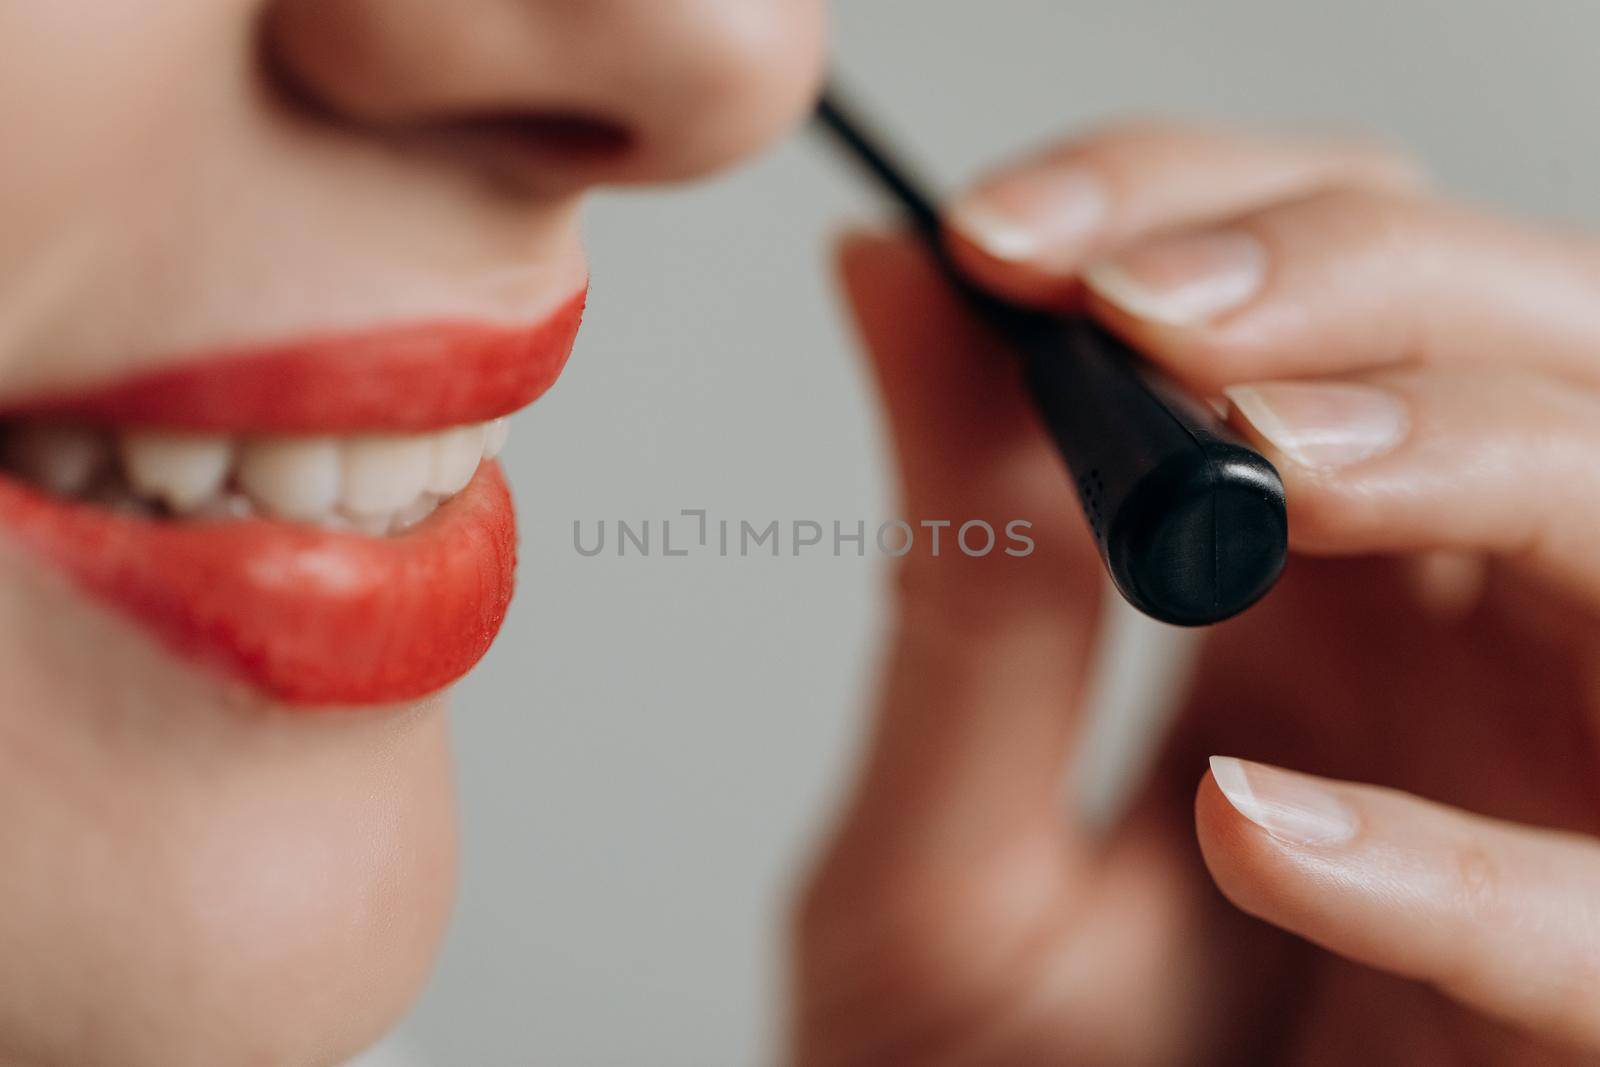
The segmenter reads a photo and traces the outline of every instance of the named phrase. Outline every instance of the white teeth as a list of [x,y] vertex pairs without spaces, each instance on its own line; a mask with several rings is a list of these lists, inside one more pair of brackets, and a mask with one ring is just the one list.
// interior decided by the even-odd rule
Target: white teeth
[[250,497],[238,492],[225,492],[207,500],[191,512],[194,517],[218,520],[241,520],[255,517],[257,513],[255,505]]
[[344,480],[340,503],[344,511],[358,517],[390,515],[410,505],[425,489],[431,472],[434,444],[429,436],[375,436],[348,439],[343,445]]
[[119,434],[72,426],[26,423],[0,427],[0,465],[58,494],[84,498],[120,512],[221,521],[265,516],[378,536],[402,532],[424,521],[445,500],[467,488],[484,457],[496,455],[505,442],[505,419],[460,426],[425,434],[230,438],[205,434],[139,430]]
[[443,496],[458,492],[470,482],[483,455],[486,435],[484,425],[476,424],[442,431],[434,436],[431,471],[427,484],[428,491]]
[[125,435],[120,442],[123,465],[130,484],[143,495],[160,500],[179,513],[186,513],[211,497],[223,486],[233,463],[233,446],[227,438],[193,434],[142,432]]
[[493,420],[486,424],[485,430],[484,453],[486,457],[492,459],[497,457],[503,449],[508,437],[508,418],[502,417]]
[[402,532],[422,522],[436,510],[439,504],[439,498],[431,493],[425,493],[410,506],[395,515],[389,530],[390,533]]
[[382,537],[389,533],[393,524],[393,517],[390,513],[379,515],[365,515],[353,517],[349,521],[350,526],[362,534],[372,537]]
[[109,447],[102,436],[90,430],[76,427],[31,424],[19,427],[7,436],[4,453],[6,464],[29,479],[58,494],[75,494],[84,492],[109,463]]
[[341,484],[341,458],[339,445],[333,437],[309,437],[305,438],[263,438],[247,442],[242,446],[237,477],[239,487],[265,511],[290,520],[311,521],[327,515],[339,503]]

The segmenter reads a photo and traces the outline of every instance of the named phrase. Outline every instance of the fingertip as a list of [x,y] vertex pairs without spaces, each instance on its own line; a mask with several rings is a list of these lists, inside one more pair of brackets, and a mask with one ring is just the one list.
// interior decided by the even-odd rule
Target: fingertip
[[[1349,812],[1307,791],[1286,799],[1283,791],[1314,779],[1231,757],[1213,756],[1197,791],[1195,806],[1196,833],[1204,862],[1219,891],[1239,910],[1278,925],[1301,928],[1308,888],[1304,855],[1328,848],[1338,848],[1353,826]],[[1251,784],[1271,775],[1275,796]],[[1278,830],[1263,824],[1276,821]]]
[[1291,545],[1297,551],[1321,555],[1354,553],[1389,539],[1394,547],[1420,547],[1392,542],[1397,530],[1393,518],[1393,502],[1411,481],[1405,453],[1416,422],[1411,395],[1389,379],[1281,380],[1230,385],[1222,391],[1229,405],[1225,417],[1230,428],[1272,462],[1283,479],[1289,508]]
[[870,274],[875,268],[894,256],[896,247],[905,244],[905,238],[896,232],[860,222],[848,222],[835,227],[830,238],[831,256],[836,269],[847,284],[860,277]]
[[[1217,888],[1240,910],[1349,959],[1431,985],[1466,1004],[1566,1039],[1600,1044],[1600,1022],[1591,996],[1571,997],[1592,987],[1595,940],[1590,901],[1600,868],[1600,852],[1591,838],[1498,822],[1402,793],[1316,778],[1220,756],[1196,793],[1196,824],[1204,860]],[[1330,836],[1334,823],[1347,829]]]
[[961,303],[922,242],[907,232],[854,226],[841,231],[834,240],[834,254],[848,306],[872,368],[898,422],[915,398],[948,393],[951,402],[977,389],[976,369],[986,363],[978,357],[995,342]]
[[964,195],[947,209],[944,219],[945,232],[967,250],[974,261],[1000,266],[1026,266],[1036,261],[1048,248],[1044,238],[1025,217],[1017,216],[994,205],[990,197],[981,192]]
[[1227,831],[1232,823],[1238,818],[1237,813],[1225,800],[1215,779],[1212,768],[1208,765],[1197,786],[1195,800],[1196,828],[1203,842],[1207,837]]
[[1239,814],[1222,793],[1212,770],[1208,767],[1197,788],[1195,800],[1195,823],[1197,838],[1205,863],[1215,879],[1220,871],[1231,872],[1239,868],[1259,829]]
[[1212,398],[1254,370],[1254,352],[1240,352],[1225,338],[1208,329],[1172,325],[1137,316],[1103,296],[1086,280],[1081,289],[1081,313],[1102,326],[1143,358],[1160,367],[1165,374],[1198,397]]
[[944,216],[944,236],[947,249],[958,268],[979,285],[1020,304],[1058,311],[1082,306],[1082,288],[1079,271],[1103,230],[1108,216],[1109,197],[1102,181],[1085,167],[1033,161],[990,175],[952,203]]
[[1075,312],[1083,308],[1085,292],[1081,277],[1074,270],[1044,270],[1024,259],[1001,258],[975,240],[961,222],[953,215],[946,222],[943,232],[944,246],[952,262],[963,276],[982,289],[1017,304],[1044,311]]
[[1110,214],[1111,198],[1104,180],[1092,169],[1068,159],[1054,157],[1042,160],[1032,159],[989,175],[955,200],[946,214],[948,224],[989,257],[1002,263],[1023,264],[1061,274],[1072,273],[1088,246],[1102,233]]
[[884,346],[897,347],[895,341],[905,335],[918,320],[914,312],[918,302],[926,301],[937,278],[924,250],[910,236],[902,232],[854,224],[840,228],[833,236],[832,246],[834,262],[847,303],[872,355],[882,356]]

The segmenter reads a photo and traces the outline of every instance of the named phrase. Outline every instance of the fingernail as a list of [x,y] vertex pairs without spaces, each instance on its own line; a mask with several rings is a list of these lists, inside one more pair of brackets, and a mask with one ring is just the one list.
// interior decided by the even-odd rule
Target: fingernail
[[1077,168],[1047,168],[988,182],[963,197],[951,208],[947,219],[949,226],[995,259],[1027,264],[1051,272],[1075,270],[1081,263],[1081,254],[1106,215],[1107,198],[1102,184],[1092,174]]
[[1260,291],[1266,277],[1267,255],[1263,244],[1251,234],[1238,230],[1225,230],[1167,238],[1142,246],[1115,259],[1094,265],[1085,273],[1084,280],[1099,296],[1135,317],[1171,325],[1196,325],[1244,305]]
[[1306,468],[1332,470],[1347,467],[1392,451],[1404,441],[1410,430],[1410,414],[1404,401],[1391,390],[1364,384],[1323,382],[1285,382],[1229,387],[1224,395],[1257,432],[1293,462]]
[[1211,756],[1210,762],[1212,777],[1227,800],[1242,816],[1285,843],[1306,846],[1323,846],[1341,843],[1355,836],[1357,822],[1354,812],[1317,779],[1265,765],[1222,756]]

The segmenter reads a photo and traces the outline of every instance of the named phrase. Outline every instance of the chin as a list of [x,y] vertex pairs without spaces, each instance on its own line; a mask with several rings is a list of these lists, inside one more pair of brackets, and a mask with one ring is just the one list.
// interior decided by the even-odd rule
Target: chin
[[82,602],[61,582],[13,555],[0,556],[0,580],[11,593],[0,606],[0,671],[8,697],[0,705],[0,983],[0,1063],[122,1067],[338,1065],[373,1043],[403,1015],[428,975],[452,908],[456,863],[454,792],[442,695],[393,706],[313,715],[177,661],[142,629]]

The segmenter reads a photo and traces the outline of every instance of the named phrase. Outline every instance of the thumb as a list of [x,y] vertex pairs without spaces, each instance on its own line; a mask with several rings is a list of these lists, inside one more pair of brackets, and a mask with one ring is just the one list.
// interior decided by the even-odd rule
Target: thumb
[[[1061,465],[1028,407],[1014,356],[967,311],[924,250],[905,236],[863,233],[846,237],[839,250],[840,273],[854,323],[864,343],[895,454],[900,486],[900,519],[916,531],[916,543],[896,561],[893,634],[871,743],[846,822],[863,840],[858,856],[880,857],[891,842],[902,858],[913,851],[946,862],[971,858],[950,844],[957,837],[983,852],[1028,833],[1054,841],[1059,825],[1060,782],[1100,614],[1100,566]],[[1032,550],[997,548],[977,556],[966,552],[959,531],[969,523],[983,523],[1001,536],[1025,522]],[[930,528],[942,527],[942,546]]]
[[1197,798],[1197,829],[1205,861],[1220,890],[1239,908],[1350,959],[1432,985],[1465,1005],[1549,1036],[1600,1050],[1600,845],[1585,837],[1495,821],[1382,788],[1329,781],[1227,757],[1215,757]]
[[[854,232],[842,238],[836,251],[840,278],[881,401],[901,481],[902,502],[909,512],[944,517],[975,511],[1020,515],[1042,523],[1064,540],[1077,531],[1067,479],[1029,407],[1015,355],[963,306],[926,251],[911,237],[890,233]],[[1093,550],[1086,538],[1072,538],[1074,546]]]

